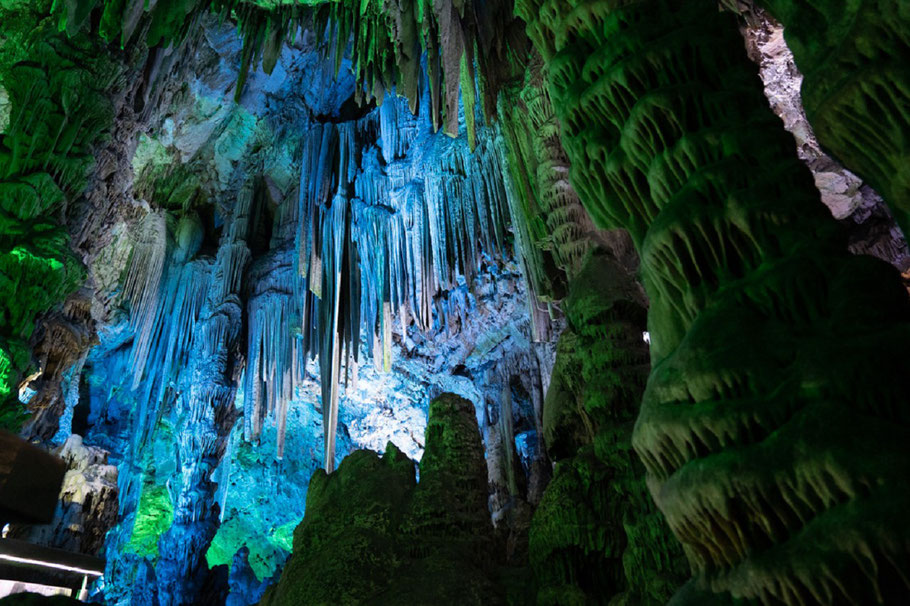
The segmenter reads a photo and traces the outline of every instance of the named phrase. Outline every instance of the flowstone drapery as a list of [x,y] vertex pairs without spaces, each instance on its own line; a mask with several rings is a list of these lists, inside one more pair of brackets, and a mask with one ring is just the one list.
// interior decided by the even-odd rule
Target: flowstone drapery
[[[135,335],[130,353],[136,408],[132,415],[132,442],[125,459],[142,470],[142,461],[150,457],[164,416],[169,418],[176,457],[175,477],[166,479],[167,488],[154,485],[154,473],[127,475],[123,481],[128,490],[139,488],[142,496],[157,490],[174,512],[161,538],[154,534],[148,539],[157,559],[158,596],[162,604],[182,604],[196,601],[208,571],[203,556],[218,526],[218,509],[211,506],[215,487],[210,476],[220,460],[236,415],[234,404],[236,389],[236,349],[242,326],[243,291],[250,254],[247,242],[251,229],[251,187],[239,194],[214,258],[197,257],[204,239],[203,226],[193,212],[170,223],[164,213],[150,213],[141,223],[123,293],[133,304],[132,322]],[[141,497],[129,549],[143,553],[136,547],[142,536],[137,526],[150,512],[143,512]]]
[[606,252],[590,253],[563,303],[569,325],[560,337],[552,379],[544,407],[544,434],[549,455],[556,464],[552,481],[547,487],[530,527],[529,553],[538,588],[538,605],[574,603],[663,606],[685,577],[682,550],[648,494],[642,466],[631,445],[632,431],[649,370],[647,345],[642,338],[646,314],[644,295],[631,273]]
[[512,152],[509,167],[516,175],[515,180],[523,198],[528,200],[525,210],[531,234],[529,247],[546,251],[567,276],[573,277],[580,271],[587,253],[598,244],[599,236],[569,181],[570,164],[559,140],[559,124],[541,74],[542,69],[539,56],[527,66],[523,84],[504,90],[499,115]]
[[563,140],[574,166],[573,183],[599,225],[627,227],[640,249],[645,286],[651,299],[649,322],[653,366],[633,441],[646,466],[653,496],[685,549],[696,579],[677,596],[678,603],[702,604],[733,597],[765,604],[884,604],[907,594],[908,530],[903,512],[910,504],[910,492],[899,478],[907,472],[907,384],[895,361],[906,348],[910,305],[892,270],[871,258],[847,256],[839,231],[818,200],[811,179],[761,93],[761,85],[747,61],[734,20],[710,0],[567,2],[553,0],[518,2],[530,35],[546,58],[551,93],[563,126]]
[[[236,368],[239,364],[236,353],[242,325],[242,295],[251,254],[247,244],[253,225],[250,209],[252,192],[247,188],[238,195],[228,227],[209,270],[210,276],[182,277],[184,281],[200,286],[205,297],[196,324],[181,329],[191,336],[192,355],[187,358],[176,379],[175,425],[181,482],[169,482],[175,503],[173,523],[159,541],[160,559],[156,570],[159,580],[159,598],[162,604],[181,604],[197,602],[201,586],[208,572],[203,556],[216,531],[219,510],[212,505],[215,488],[211,475],[222,456],[235,418]],[[202,239],[201,226],[190,220],[190,226],[178,225],[177,238],[182,250],[191,258]]]

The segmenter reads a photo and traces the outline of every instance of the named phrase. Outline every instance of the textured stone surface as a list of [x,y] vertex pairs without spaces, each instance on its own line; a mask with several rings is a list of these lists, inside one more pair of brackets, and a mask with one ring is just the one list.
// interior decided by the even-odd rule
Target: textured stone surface
[[553,377],[544,407],[544,433],[549,454],[556,463],[553,479],[548,485],[530,526],[529,558],[538,587],[537,604],[665,604],[685,577],[683,552],[646,491],[643,468],[631,446],[632,429],[649,369],[647,346],[642,337],[646,312],[643,294],[633,276],[607,252],[589,254],[563,304],[569,325],[560,337]]
[[803,78],[785,41],[783,28],[764,11],[753,7],[747,14],[748,20],[744,32],[750,57],[759,64],[766,95],[774,111],[784,122],[785,127],[795,138],[799,157],[809,166],[821,195],[821,200],[831,211],[833,216],[844,224],[848,232],[851,252],[876,256],[891,263],[903,272],[910,268],[910,254],[903,234],[893,220],[887,206],[877,192],[823,151],[805,114],[802,104],[801,89]]
[[267,591],[262,605],[339,603],[400,604],[491,604],[504,603],[501,591],[495,584],[495,557],[492,548],[493,531],[486,505],[487,483],[482,444],[472,402],[451,394],[443,394],[431,402],[426,437],[426,449],[420,463],[420,483],[415,483],[414,464],[391,444],[382,457],[368,451],[357,451],[348,456],[330,476],[319,470],[312,478],[307,498],[307,514],[294,533],[294,552],[277,585]]
[[848,168],[869,182],[887,201],[898,223],[905,232],[909,229],[907,192],[910,181],[908,162],[910,147],[910,113],[907,109],[910,96],[910,76],[906,62],[910,41],[908,22],[910,11],[906,3],[895,0],[878,0],[836,5],[821,1],[766,0],[757,3],[767,8],[785,27],[785,35],[794,55],[796,64],[806,76],[802,89],[806,113],[822,146],[835,156]]
[[[357,445],[382,449],[390,439],[411,456],[422,454],[428,396],[454,390],[471,400],[490,456],[485,462],[490,484],[484,503],[507,529],[538,500],[549,473],[541,443],[540,418],[550,346],[533,343],[522,277],[505,221],[509,206],[502,176],[502,142],[495,130],[476,129],[473,155],[466,136],[453,140],[433,134],[428,114],[409,117],[405,102],[388,98],[382,108],[353,108],[354,79],[344,71],[337,81],[306,35],[280,53],[271,76],[251,68],[238,106],[232,103],[242,46],[233,29],[210,22],[171,54],[150,51],[147,65],[189,74],[186,86],[164,83],[146,97],[139,83],[118,115],[121,128],[104,151],[111,159],[95,192],[118,192],[97,224],[71,223],[90,262],[93,324],[101,343],[86,355],[84,372],[69,370],[65,380],[84,393],[71,408],[73,421],[89,423],[88,441],[108,449],[121,472],[121,517],[108,540],[109,567],[102,592],[111,603],[153,599],[174,604],[230,590],[233,602],[254,601],[288,556],[291,530],[302,517],[308,478],[324,461],[320,444],[325,425],[321,368],[304,360],[301,338],[325,318],[292,319],[302,301],[319,303],[312,294],[330,283],[315,278],[297,288],[305,236],[312,225],[329,234],[332,222],[310,210],[336,207],[322,196],[336,186],[360,224],[363,288],[364,340],[360,364],[345,361],[347,384],[340,379],[336,462]],[[384,263],[399,256],[409,265],[394,269],[395,302],[388,317],[383,306]],[[406,230],[401,216],[428,231],[426,242]],[[329,183],[324,189],[310,171],[323,170]],[[321,132],[331,141],[322,158]],[[241,410],[245,420],[231,427]],[[133,103],[147,107],[135,115]]]
[[820,201],[811,176],[796,156],[791,140],[769,108],[753,66],[748,62],[732,16],[720,14],[714,1],[596,3],[574,10],[564,2],[520,2],[517,8],[529,22],[529,33],[548,62],[551,92],[563,126],[563,140],[575,168],[572,180],[597,223],[628,228],[642,255],[642,272],[648,294],[652,368],[632,441],[648,469],[650,491],[684,548],[700,589],[766,604],[891,603],[907,594],[907,584],[896,579],[907,558],[905,510],[910,495],[893,475],[905,466],[905,381],[890,357],[904,348],[909,307],[894,269],[872,259],[847,255],[846,240]]
[[81,436],[74,434],[54,453],[65,461],[68,469],[64,478],[54,523],[47,525],[12,527],[9,537],[79,553],[96,556],[102,555],[106,533],[117,523],[118,504],[117,468],[107,462],[108,453],[98,448],[84,445]]

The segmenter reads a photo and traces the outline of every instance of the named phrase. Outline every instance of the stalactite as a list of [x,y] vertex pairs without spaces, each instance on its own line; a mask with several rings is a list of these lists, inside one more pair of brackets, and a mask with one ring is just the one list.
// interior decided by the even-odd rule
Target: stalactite
[[[423,330],[454,325],[453,318],[465,313],[466,305],[436,301],[439,294],[451,290],[457,300],[488,258],[504,256],[511,244],[506,237],[510,203],[505,185],[496,177],[503,165],[496,141],[488,132],[479,133],[473,155],[466,144],[439,147],[438,162],[428,170],[418,170],[420,158],[398,163],[421,133],[416,120],[407,111],[403,101],[388,98],[380,109],[357,121],[338,124],[328,122],[313,124],[301,140],[299,196],[282,220],[296,224],[292,301],[276,286],[270,295],[254,294],[249,305],[249,350],[244,382],[245,438],[256,439],[267,414],[276,413],[279,423],[279,454],[283,454],[283,418],[295,386],[303,379],[306,359],[319,359],[327,469],[332,469],[335,429],[344,386],[355,380],[364,335],[368,353],[379,370],[392,370],[394,323],[404,335],[412,324]],[[293,337],[290,325],[300,326],[300,336]]]
[[[133,373],[132,388],[138,396],[138,430],[135,435],[134,447],[139,448],[156,422],[156,412],[176,374],[186,362],[192,344],[193,330],[205,303],[212,277],[212,267],[208,261],[193,259],[201,243],[198,220],[190,216],[184,217],[175,225],[173,238],[169,238],[167,222],[163,213],[149,213],[139,226],[136,243],[125,280],[124,295],[132,304],[131,322],[135,335],[130,357]],[[240,269],[235,269],[225,277],[238,279]],[[218,287],[225,288],[222,281]]]
[[512,417],[513,413],[512,407],[511,388],[509,382],[509,377],[502,377],[500,381],[502,385],[501,392],[500,421],[500,433],[502,445],[502,467],[505,471],[510,498],[519,494],[517,482],[515,454],[513,446],[515,437]]
[[[171,344],[158,374],[173,384],[175,430],[180,476],[170,487],[175,505],[173,523],[160,540],[162,551],[157,567],[161,604],[199,603],[200,585],[190,580],[204,573],[203,556],[216,531],[215,509],[210,506],[216,491],[210,477],[222,457],[236,417],[236,348],[241,336],[244,288],[251,257],[248,241],[261,218],[254,202],[253,183],[247,183],[236,198],[214,259],[196,258],[202,239],[202,225],[191,216],[181,219],[175,231],[176,249],[170,260],[181,269],[174,305],[164,307],[172,317],[169,327],[159,334]],[[270,410],[289,398],[286,344],[290,340],[289,313],[271,313],[263,318],[254,307],[258,303],[262,308],[263,298],[256,298],[250,304],[249,318],[251,347],[263,356],[249,363],[267,380],[270,390],[285,390],[278,394],[270,393]],[[161,402],[165,397],[163,380],[156,401]],[[170,284],[170,268],[164,284]]]
[[159,301],[148,327],[148,346],[139,341],[134,345],[131,364],[134,372],[134,385],[138,398],[138,425],[141,429],[136,432],[136,447],[144,441],[156,421],[156,411],[176,374],[186,362],[192,342],[193,328],[199,317],[211,279],[210,267],[203,261],[193,261],[186,264],[168,267],[160,287]]
[[253,298],[248,307],[249,326],[247,367],[245,373],[245,417],[248,437],[258,437],[266,414],[277,414],[279,433],[277,457],[282,457],[284,453],[284,424],[286,420],[287,408],[293,393],[295,369],[300,363],[299,343],[294,337],[291,327],[295,312],[294,300],[286,293],[272,291]]

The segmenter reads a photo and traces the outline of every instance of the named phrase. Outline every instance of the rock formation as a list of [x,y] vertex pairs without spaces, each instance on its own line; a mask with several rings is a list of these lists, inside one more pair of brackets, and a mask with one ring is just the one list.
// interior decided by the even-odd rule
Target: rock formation
[[106,556],[109,567],[93,598],[119,604],[256,603],[290,603],[787,604],[897,604],[907,602],[906,376],[908,293],[894,268],[907,271],[906,224],[906,29],[910,14],[895,0],[851,3],[725,0],[171,0],[8,1],[0,9],[0,424],[63,456],[71,467],[54,524],[10,530],[30,540]]
[[557,466],[531,523],[529,553],[538,588],[537,604],[592,603],[664,605],[684,577],[682,550],[648,495],[644,480],[644,470],[632,448],[632,431],[649,370],[648,347],[643,338],[646,310],[643,294],[631,275],[610,254],[590,254],[564,302],[569,327],[560,336],[554,370],[543,411],[544,431],[548,451]]
[[79,553],[98,556],[102,554],[107,531],[115,524],[118,510],[118,472],[116,467],[108,463],[108,453],[98,448],[84,445],[81,436],[72,433],[56,454],[64,460],[68,468],[61,487],[60,500],[53,524],[34,526],[15,526],[10,529],[9,537],[28,541]]
[[910,48],[907,26],[908,7],[899,1],[885,0],[858,3],[835,8],[823,2],[800,3],[789,0],[767,0],[760,2],[785,26],[785,35],[797,65],[805,77],[802,90],[806,114],[821,144],[850,169],[868,181],[886,199],[904,232],[909,228],[907,198],[908,176],[907,165],[910,118],[907,111],[908,77],[903,58]]
[[[891,475],[903,469],[901,383],[886,351],[897,351],[907,316],[907,301],[893,270],[868,258],[847,256],[843,237],[818,201],[818,193],[761,93],[760,83],[749,66],[732,17],[718,12],[716,2],[637,2],[590,5],[588,13],[561,3],[521,2],[518,9],[529,22],[529,33],[548,61],[551,93],[563,123],[563,139],[576,170],[572,180],[598,224],[627,227],[639,248],[648,295],[652,369],[633,441],[648,470],[651,493],[686,551],[699,591],[765,603],[885,603],[907,593],[898,573],[906,553],[897,511],[906,506],[908,496]],[[863,351],[862,379],[849,380],[835,360]],[[685,590],[678,603],[707,603]]]
[[319,470],[313,475],[307,497],[307,513],[294,535],[294,553],[277,584],[266,592],[262,605],[350,603],[391,604],[505,603],[503,592],[497,585],[492,529],[487,506],[487,475],[474,407],[471,402],[453,394],[443,394],[431,402],[426,437],[426,449],[419,465],[419,484],[415,480],[414,463],[390,443],[382,458],[370,451],[357,451],[346,457],[335,473],[328,475]]

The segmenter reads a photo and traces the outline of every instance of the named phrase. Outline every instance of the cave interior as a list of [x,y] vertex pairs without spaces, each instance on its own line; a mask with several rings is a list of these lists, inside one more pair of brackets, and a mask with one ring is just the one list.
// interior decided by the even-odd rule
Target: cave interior
[[910,3],[893,0],[0,0],[0,605],[180,605],[906,606],[910,601],[910,252]]

